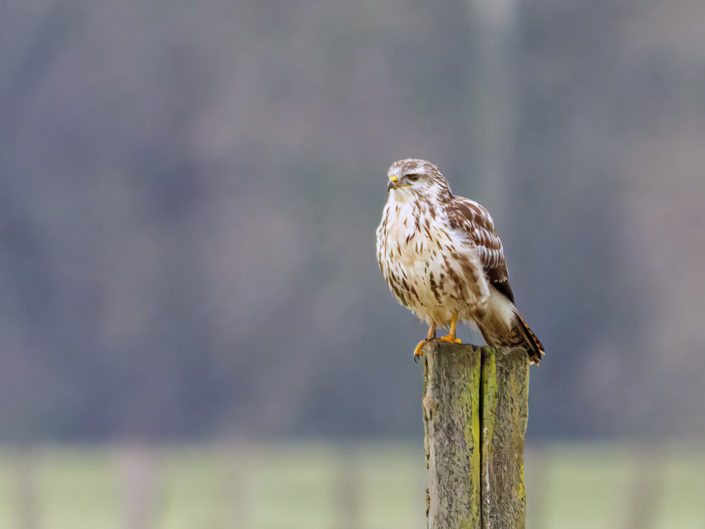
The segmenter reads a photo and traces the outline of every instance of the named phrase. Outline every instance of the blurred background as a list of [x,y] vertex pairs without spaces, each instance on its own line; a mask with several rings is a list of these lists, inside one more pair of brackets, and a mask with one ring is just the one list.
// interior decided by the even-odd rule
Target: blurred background
[[[411,351],[426,329],[391,297],[376,265],[374,232],[384,204],[387,166],[401,157],[423,157],[438,164],[456,192],[487,205],[503,239],[517,304],[547,348],[547,358],[532,371],[527,472],[530,527],[687,528],[705,525],[705,409],[704,314],[705,226],[705,4],[699,0],[583,2],[576,0],[359,1],[12,0],[0,4],[0,467],[0,526],[19,529],[188,528],[423,528],[424,467],[420,405],[422,368],[411,361]],[[482,341],[463,328],[463,340]]]

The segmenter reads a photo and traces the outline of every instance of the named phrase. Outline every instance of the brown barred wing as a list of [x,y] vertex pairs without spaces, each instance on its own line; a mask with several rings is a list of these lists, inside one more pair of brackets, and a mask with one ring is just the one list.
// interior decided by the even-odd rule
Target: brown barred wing
[[452,227],[461,229],[475,245],[484,269],[490,283],[507,297],[510,301],[514,302],[514,296],[508,278],[508,273],[501,240],[495,231],[493,220],[487,209],[478,203],[469,199],[455,196],[447,209]]

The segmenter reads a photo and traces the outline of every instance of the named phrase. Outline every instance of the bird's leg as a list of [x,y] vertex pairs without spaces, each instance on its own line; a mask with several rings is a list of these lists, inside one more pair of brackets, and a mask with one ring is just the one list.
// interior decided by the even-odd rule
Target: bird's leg
[[458,344],[462,343],[461,340],[456,337],[456,328],[458,319],[458,315],[453,315],[451,322],[450,331],[448,335],[438,338],[439,341],[451,343],[458,343]]
[[423,346],[428,343],[435,338],[436,335],[435,330],[435,326],[431,324],[428,331],[426,339],[419,342],[415,348],[413,354],[414,362],[418,362],[418,359],[423,355],[422,350]]

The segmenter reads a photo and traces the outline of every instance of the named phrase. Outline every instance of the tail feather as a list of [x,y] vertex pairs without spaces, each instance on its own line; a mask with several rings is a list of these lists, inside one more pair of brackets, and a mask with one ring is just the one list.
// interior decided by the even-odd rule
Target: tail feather
[[543,345],[530,328],[510,299],[503,292],[491,287],[491,294],[487,308],[480,318],[475,320],[484,338],[489,345],[495,347],[521,347],[527,350],[531,364],[538,365],[545,353]]
[[518,310],[514,311],[515,318],[514,322],[523,336],[523,345],[527,348],[531,364],[538,365],[545,354],[544,348],[541,342],[533,332]]

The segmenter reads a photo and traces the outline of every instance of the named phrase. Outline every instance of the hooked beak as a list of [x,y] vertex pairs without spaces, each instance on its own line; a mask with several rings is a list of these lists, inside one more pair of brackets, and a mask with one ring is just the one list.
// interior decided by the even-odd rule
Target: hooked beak
[[389,181],[387,187],[388,191],[392,189],[396,188],[400,185],[398,183],[398,179],[397,175],[393,174],[389,176]]

